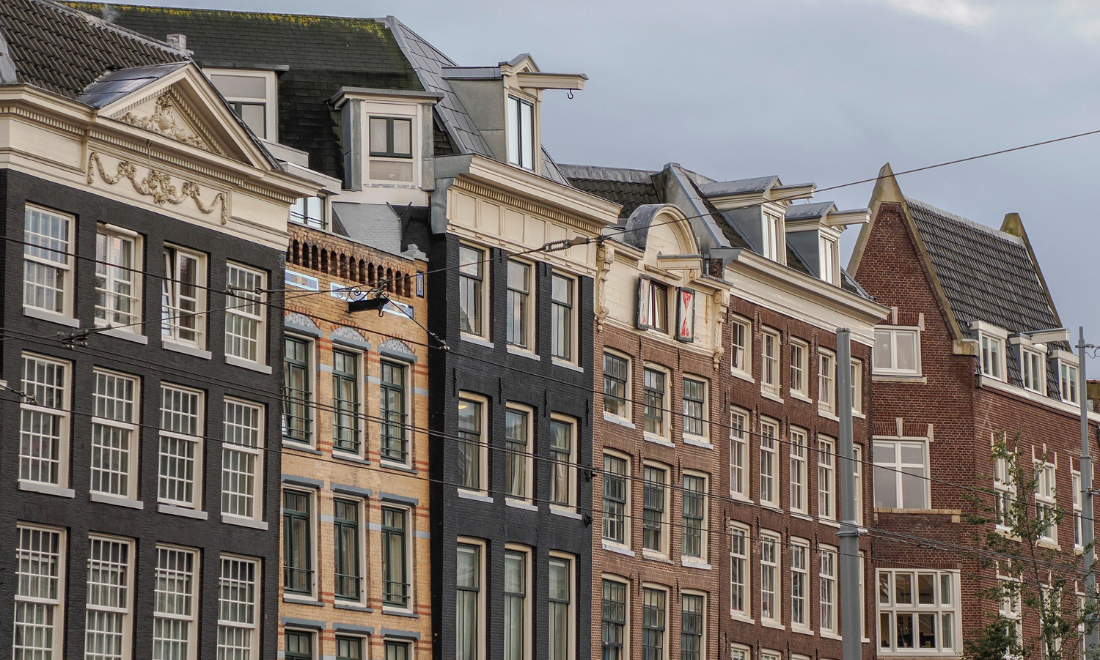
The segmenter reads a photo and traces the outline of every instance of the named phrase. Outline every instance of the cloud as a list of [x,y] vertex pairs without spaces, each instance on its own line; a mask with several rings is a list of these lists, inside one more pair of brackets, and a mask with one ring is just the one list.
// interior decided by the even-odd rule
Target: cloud
[[897,9],[963,27],[973,27],[983,24],[991,18],[994,12],[990,7],[980,5],[970,0],[879,0]]

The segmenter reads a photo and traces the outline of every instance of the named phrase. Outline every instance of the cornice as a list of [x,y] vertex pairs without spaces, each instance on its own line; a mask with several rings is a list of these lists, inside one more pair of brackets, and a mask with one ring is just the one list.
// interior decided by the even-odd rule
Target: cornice
[[473,182],[459,177],[454,183],[452,188],[461,190],[508,205],[551,220],[589,234],[598,235],[601,228],[595,224],[530,201],[512,194]]

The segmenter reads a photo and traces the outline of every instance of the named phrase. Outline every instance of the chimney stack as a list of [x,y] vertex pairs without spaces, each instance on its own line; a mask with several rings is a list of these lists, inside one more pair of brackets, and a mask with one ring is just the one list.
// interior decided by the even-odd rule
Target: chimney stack
[[187,38],[185,34],[169,34],[167,37],[167,42],[172,45],[183,50],[187,48]]

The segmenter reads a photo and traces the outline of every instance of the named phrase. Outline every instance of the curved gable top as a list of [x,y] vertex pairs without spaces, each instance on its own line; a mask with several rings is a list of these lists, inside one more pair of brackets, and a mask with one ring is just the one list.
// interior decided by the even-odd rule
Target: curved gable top
[[626,229],[622,234],[621,241],[632,247],[644,251],[649,247],[651,234],[663,233],[672,233],[677,243],[677,249],[673,254],[698,254],[698,243],[690,224],[683,213],[678,207],[670,204],[645,204],[636,208],[626,222]]

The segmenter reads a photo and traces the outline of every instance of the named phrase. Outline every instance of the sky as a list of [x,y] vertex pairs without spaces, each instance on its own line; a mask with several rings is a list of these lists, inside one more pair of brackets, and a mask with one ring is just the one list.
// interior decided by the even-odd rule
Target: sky
[[[543,71],[584,72],[590,80],[570,101],[563,92],[547,92],[542,116],[544,144],[557,162],[656,169],[671,161],[719,180],[778,174],[784,183],[814,182],[822,188],[874,177],[885,162],[900,171],[1100,128],[1100,0],[678,0],[545,0],[536,3],[506,0],[344,0],[144,0],[149,4],[295,13],[380,17],[392,14],[461,65],[492,65],[529,52]],[[1078,325],[1085,325],[1087,341],[1100,345],[1100,306],[1092,300],[1089,274],[1100,231],[1100,206],[1082,201],[1095,192],[1100,165],[1100,134],[900,177],[903,193],[995,228],[1008,212],[1020,213],[1063,321],[1076,339]],[[873,185],[865,184],[822,193],[816,201],[835,200],[840,208],[866,207]],[[844,234],[845,260],[859,231],[854,227]],[[1100,378],[1100,361],[1090,361],[1090,375]]]

